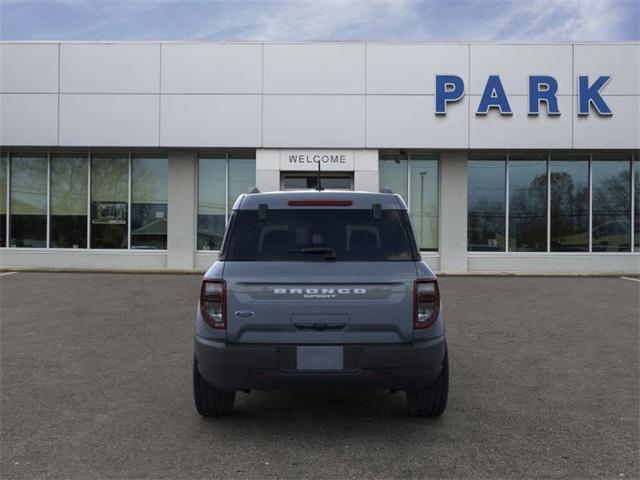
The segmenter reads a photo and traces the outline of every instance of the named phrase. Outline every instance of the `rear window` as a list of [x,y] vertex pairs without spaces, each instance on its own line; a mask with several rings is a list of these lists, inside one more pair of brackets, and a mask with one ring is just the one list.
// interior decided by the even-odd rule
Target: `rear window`
[[379,219],[374,218],[373,210],[339,209],[269,209],[265,219],[260,220],[258,210],[240,210],[233,214],[220,259],[228,261],[411,261],[418,257],[407,213],[399,210],[381,210]]

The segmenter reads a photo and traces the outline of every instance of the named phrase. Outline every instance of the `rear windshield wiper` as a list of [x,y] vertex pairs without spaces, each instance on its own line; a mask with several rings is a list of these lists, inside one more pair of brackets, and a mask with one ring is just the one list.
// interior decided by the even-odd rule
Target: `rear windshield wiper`
[[310,247],[306,248],[302,248],[297,250],[289,250],[288,253],[293,253],[314,254],[325,254],[325,258],[329,260],[335,260],[336,256],[335,249],[327,247]]

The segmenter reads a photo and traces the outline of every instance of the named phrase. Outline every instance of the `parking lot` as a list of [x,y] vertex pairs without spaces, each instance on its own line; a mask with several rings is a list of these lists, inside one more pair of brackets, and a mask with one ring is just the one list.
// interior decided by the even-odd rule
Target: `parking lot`
[[195,413],[191,392],[192,326],[200,279],[199,275],[67,273],[22,273],[0,276],[1,352],[1,470],[3,478],[294,478],[516,478],[520,477],[589,478],[637,478],[639,474],[639,320],[640,282],[618,278],[442,277],[441,284],[448,331],[451,371],[450,401],[445,415],[438,419],[409,418],[402,393],[296,393],[284,392],[239,394],[234,417],[204,420]]

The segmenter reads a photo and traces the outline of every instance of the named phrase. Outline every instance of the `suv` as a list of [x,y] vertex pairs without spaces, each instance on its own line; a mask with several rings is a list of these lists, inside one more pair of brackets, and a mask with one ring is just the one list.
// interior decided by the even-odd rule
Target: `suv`
[[409,414],[416,416],[440,416],[445,410],[448,391],[448,358],[438,282],[432,271],[421,259],[404,201],[398,194],[336,191],[300,191],[243,194],[235,202],[218,260],[209,269],[203,278],[196,320],[193,377],[196,409],[203,416],[223,416],[232,412],[237,391],[286,389],[343,390],[351,389],[405,391]]

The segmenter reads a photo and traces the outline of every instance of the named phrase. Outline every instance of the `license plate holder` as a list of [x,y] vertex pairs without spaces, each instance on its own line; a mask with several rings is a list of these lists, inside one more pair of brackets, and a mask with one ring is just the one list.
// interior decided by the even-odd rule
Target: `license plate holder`
[[344,350],[342,346],[298,346],[296,350],[296,366],[298,370],[309,371],[330,371],[343,370],[344,366]]

